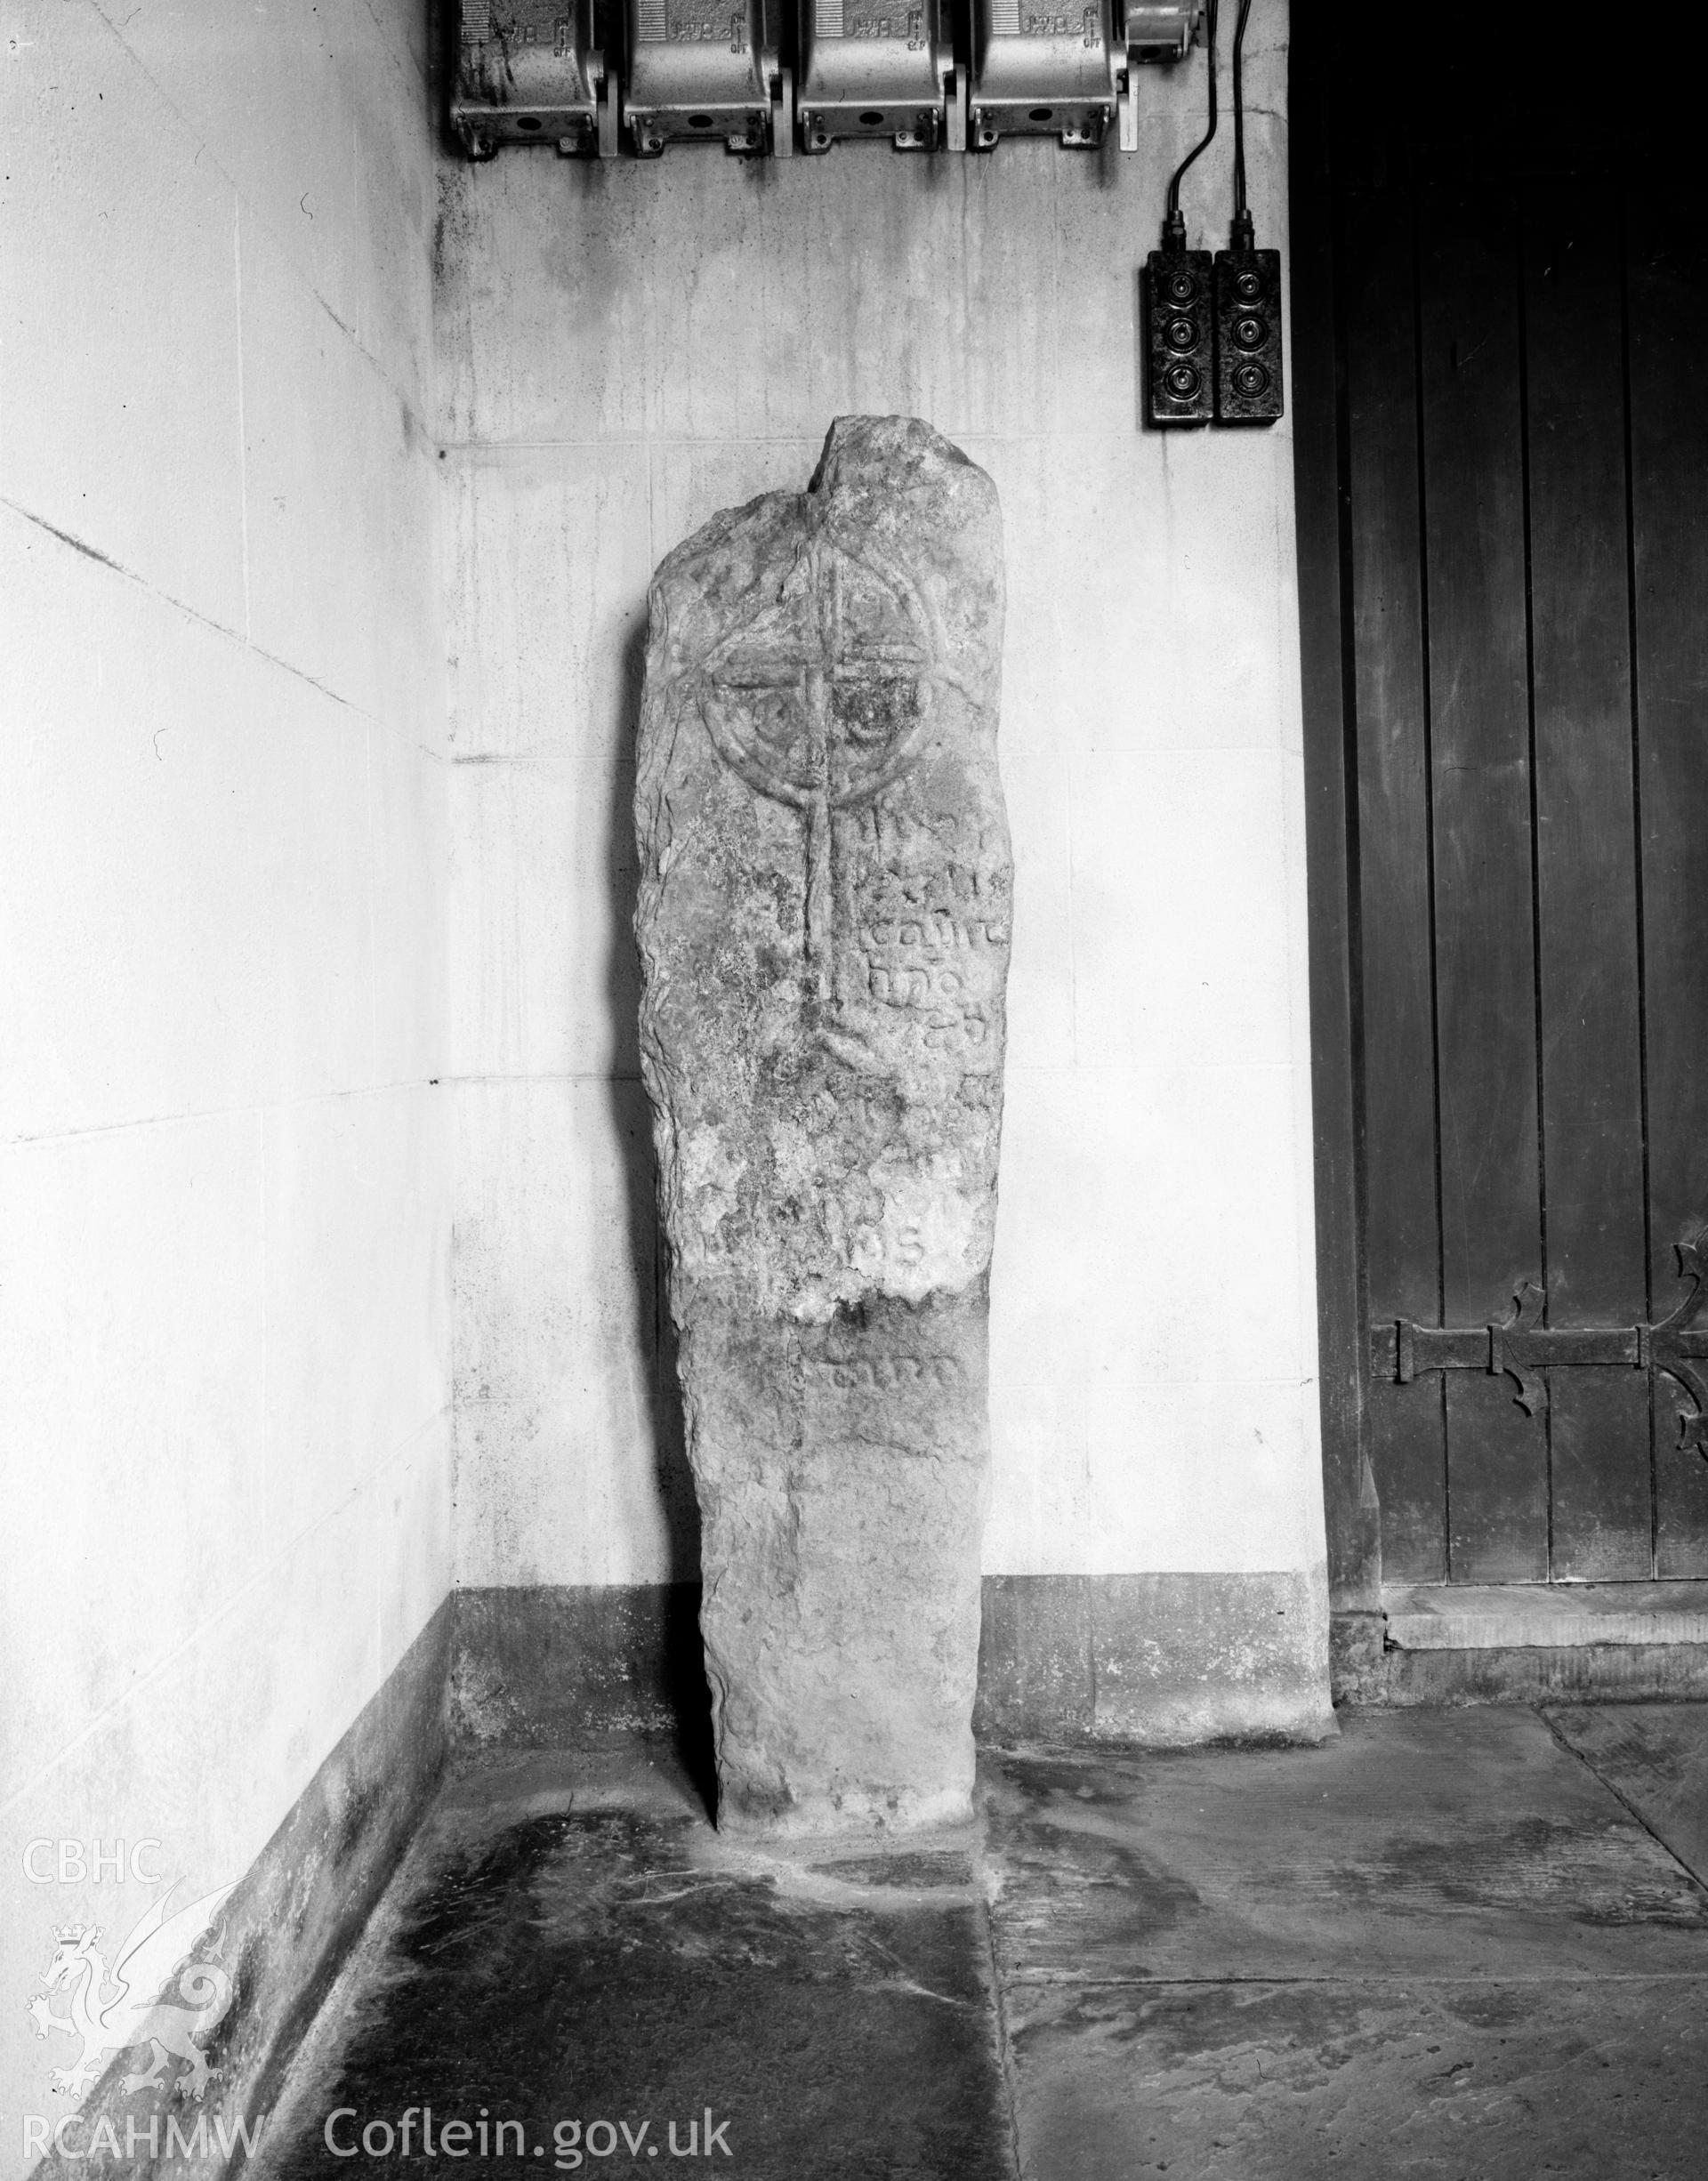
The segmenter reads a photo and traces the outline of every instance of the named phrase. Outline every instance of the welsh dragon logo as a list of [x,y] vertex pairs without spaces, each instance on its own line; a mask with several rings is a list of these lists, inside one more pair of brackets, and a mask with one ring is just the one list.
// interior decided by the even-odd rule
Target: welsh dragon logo
[[[123,2078],[127,2093],[159,2085],[172,2059],[188,2063],[187,2089],[197,2101],[204,2096],[211,2072],[202,2044],[231,2006],[232,1979],[224,1968],[193,1957],[233,1889],[228,1886],[167,1915],[174,1887],[150,1907],[122,1942],[110,1971],[97,1944],[101,1936],[99,1927],[74,1925],[60,1928],[40,1992],[27,2006],[38,2036],[68,2035],[79,2040],[81,2051],[69,2065],[52,2069],[52,2090],[78,2096],[100,2077],[114,2055],[151,2046],[149,2065]],[[56,2011],[54,2001],[65,1994],[69,2012]]]

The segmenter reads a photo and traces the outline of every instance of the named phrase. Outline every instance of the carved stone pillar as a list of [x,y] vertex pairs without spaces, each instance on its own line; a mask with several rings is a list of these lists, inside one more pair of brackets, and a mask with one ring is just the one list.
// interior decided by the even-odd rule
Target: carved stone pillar
[[722,1824],[761,1830],[929,1823],[968,1811],[987,1457],[987,1303],[1000,1121],[1012,869],[995,747],[1003,598],[1000,515],[991,480],[919,421],[854,417],[834,425],[811,487],[719,514],[662,564],[653,583],[637,785],[642,1066],[653,1106],[690,1454],[703,1514],[703,1628],[715,1716]]

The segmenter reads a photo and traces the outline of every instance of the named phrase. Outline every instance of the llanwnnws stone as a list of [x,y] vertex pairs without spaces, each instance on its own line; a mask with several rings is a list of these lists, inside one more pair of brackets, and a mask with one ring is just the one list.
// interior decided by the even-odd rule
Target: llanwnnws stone
[[911,418],[845,418],[834,424],[811,487],[719,514],[660,566],[652,588],[637,788],[642,1066],[654,1113],[689,1447],[703,1514],[703,1632],[715,1714],[721,1824],[761,1831],[933,1823],[969,1813],[987,1453],[987,1314],[1001,1109],[1012,871],[995,744],[1004,585],[999,509],[992,481],[934,431]]

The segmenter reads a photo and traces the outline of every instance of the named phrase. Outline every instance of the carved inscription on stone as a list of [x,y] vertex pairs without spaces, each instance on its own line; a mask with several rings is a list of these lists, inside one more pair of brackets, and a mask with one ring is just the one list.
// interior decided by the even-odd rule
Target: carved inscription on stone
[[1012,870],[995,753],[1003,578],[998,510],[990,480],[925,425],[906,419],[846,419],[834,427],[812,487],[719,515],[661,566],[653,585],[637,786],[643,1068],[653,1106],[690,1447],[702,1505],[705,1643],[718,1726],[722,1821],[777,1826],[914,1821],[963,1810],[971,1777],[970,1717],[977,1642],[978,1542],[986,1461],[985,1294],[994,1221]]

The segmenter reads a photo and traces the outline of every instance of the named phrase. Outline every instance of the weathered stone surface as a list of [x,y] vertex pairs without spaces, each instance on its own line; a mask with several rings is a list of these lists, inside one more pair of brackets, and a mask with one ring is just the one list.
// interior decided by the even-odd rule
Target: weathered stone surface
[[642,1066],[653,1105],[689,1445],[703,1514],[704,1631],[718,1740],[721,1823],[761,1829],[931,1822],[967,1813],[987,1465],[987,1280],[994,1220],[1012,869],[995,750],[1003,591],[1000,520],[994,486],[955,448],[916,420],[852,418],[834,425],[811,487],[720,514],[662,564],[653,583],[637,785]]

